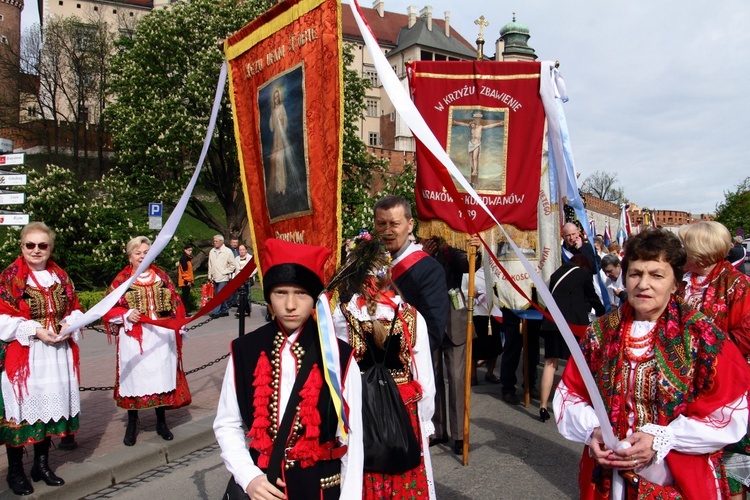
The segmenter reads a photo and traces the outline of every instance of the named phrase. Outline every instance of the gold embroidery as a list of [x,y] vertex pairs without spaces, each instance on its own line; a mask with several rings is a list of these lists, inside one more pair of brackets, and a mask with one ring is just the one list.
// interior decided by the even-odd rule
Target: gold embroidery
[[[355,358],[359,363],[365,356],[367,347],[364,335],[372,335],[372,321],[358,321],[346,308],[345,304],[341,304],[341,308],[347,320],[349,328],[349,343],[353,349]],[[405,339],[403,322],[397,319],[393,328],[393,335],[398,335],[400,339],[399,356],[402,364],[401,368],[388,368],[397,385],[408,383],[412,379],[410,367],[410,351]],[[416,338],[416,314],[414,308],[410,307],[401,310],[403,316],[410,334],[411,346],[415,346]],[[390,332],[391,320],[383,319],[376,319],[380,321]]]
[[[637,429],[646,424],[656,422],[658,397],[657,392],[657,384],[658,366],[655,358],[651,358],[650,360],[638,363],[635,369],[633,393],[634,399],[635,428]],[[628,380],[632,367],[625,365],[625,372],[623,376],[623,380]]]
[[67,297],[61,284],[55,282],[48,290],[52,300],[53,311],[47,311],[47,304],[43,291],[31,285],[27,285],[25,292],[27,297],[26,301],[30,309],[30,318],[44,325],[49,325],[55,329],[55,333],[59,333],[59,324],[64,317],[67,309]]
[[125,294],[125,298],[130,309],[136,309],[142,314],[150,315],[151,306],[157,315],[168,313],[172,311],[171,293],[163,281],[156,281],[153,285],[145,286],[138,285],[137,283],[132,284],[130,288]]

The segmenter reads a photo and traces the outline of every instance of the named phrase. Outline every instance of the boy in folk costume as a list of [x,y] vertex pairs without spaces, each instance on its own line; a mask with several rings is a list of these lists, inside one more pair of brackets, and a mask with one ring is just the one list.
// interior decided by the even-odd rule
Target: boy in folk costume
[[[344,412],[348,410],[349,431],[345,439],[341,435],[330,392],[324,378],[318,328],[312,313],[317,298],[323,289],[323,266],[331,251],[324,248],[270,239],[265,242],[267,250],[263,275],[263,294],[277,316],[274,321],[232,342],[231,354],[223,384],[214,427],[222,458],[237,485],[252,498],[326,499],[361,498],[363,457],[361,407],[361,380],[349,346],[343,342],[338,342]],[[277,443],[287,426],[291,427],[281,442]],[[249,453],[243,424],[248,431]],[[287,409],[294,413],[286,417]]]

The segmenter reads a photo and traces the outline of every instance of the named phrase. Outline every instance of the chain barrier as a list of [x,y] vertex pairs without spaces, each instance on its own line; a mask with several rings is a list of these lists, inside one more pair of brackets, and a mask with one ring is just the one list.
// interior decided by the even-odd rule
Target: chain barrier
[[[184,373],[186,376],[209,367],[229,357],[230,353],[228,353],[216,359]],[[79,392],[90,391],[113,391],[115,386],[105,386],[103,387],[79,387]],[[213,320],[215,318],[209,318],[201,322],[185,329],[185,331],[190,331],[206,324]],[[106,331],[102,328],[93,327],[89,326],[87,329],[96,331],[102,333],[106,333]]]

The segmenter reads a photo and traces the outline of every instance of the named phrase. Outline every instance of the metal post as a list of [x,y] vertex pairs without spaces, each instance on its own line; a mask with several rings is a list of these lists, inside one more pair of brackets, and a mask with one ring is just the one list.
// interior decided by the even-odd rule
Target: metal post
[[239,287],[238,296],[239,334],[239,338],[245,334],[245,307],[247,302],[248,294],[248,285],[246,281]]

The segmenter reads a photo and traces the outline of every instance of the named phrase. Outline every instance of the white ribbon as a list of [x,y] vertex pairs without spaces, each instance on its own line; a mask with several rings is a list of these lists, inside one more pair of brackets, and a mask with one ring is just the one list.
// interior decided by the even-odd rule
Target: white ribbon
[[222,65],[212,110],[200,157],[190,181],[188,185],[167,221],[157,236],[147,254],[134,274],[111,293],[106,296],[83,315],[67,327],[65,331],[69,332],[82,328],[99,319],[113,307],[139,275],[145,271],[171,240],[180,221],[195,186],[207,153],[213,134],[217,116],[227,77],[227,64],[225,60]]
[[[372,33],[360,13],[358,0],[351,0],[350,5],[355,19],[372,58],[379,77],[388,96],[411,131],[448,171],[451,175],[487,214],[492,218],[499,228],[531,278],[564,338],[578,367],[599,420],[605,444],[612,449],[616,447],[617,441],[612,430],[608,415],[593,377],[587,368],[587,364],[573,334],[543,280],[471,186],[454,164],[434,135],[415,106],[382,52]],[[544,103],[545,93],[553,92],[551,62],[542,62],[541,91]],[[556,116],[554,120],[548,118],[548,127],[557,126]]]

